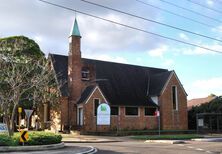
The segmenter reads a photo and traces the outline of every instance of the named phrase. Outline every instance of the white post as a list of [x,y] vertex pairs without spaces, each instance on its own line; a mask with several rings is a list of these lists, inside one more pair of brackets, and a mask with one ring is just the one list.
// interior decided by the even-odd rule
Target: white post
[[158,111],[159,112],[158,121],[159,134],[160,137],[160,112]]

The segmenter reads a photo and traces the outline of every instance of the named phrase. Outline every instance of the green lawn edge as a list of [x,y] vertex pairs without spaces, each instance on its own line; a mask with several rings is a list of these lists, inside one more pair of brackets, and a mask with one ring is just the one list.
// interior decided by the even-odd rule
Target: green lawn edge
[[203,136],[202,135],[194,134],[179,134],[175,135],[159,135],[161,136],[157,135],[147,135],[139,136],[141,135],[136,136],[132,136],[130,137],[131,139],[140,140],[188,140],[196,138],[203,138]]

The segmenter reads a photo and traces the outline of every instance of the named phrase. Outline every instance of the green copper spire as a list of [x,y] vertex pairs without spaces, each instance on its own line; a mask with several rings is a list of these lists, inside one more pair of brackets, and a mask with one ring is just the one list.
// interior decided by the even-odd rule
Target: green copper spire
[[79,30],[78,25],[76,18],[75,19],[73,26],[71,30],[71,32],[70,36],[80,36],[81,37]]

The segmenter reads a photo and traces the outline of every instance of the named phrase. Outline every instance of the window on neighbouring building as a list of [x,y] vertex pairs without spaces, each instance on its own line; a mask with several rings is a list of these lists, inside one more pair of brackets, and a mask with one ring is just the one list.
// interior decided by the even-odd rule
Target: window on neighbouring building
[[176,86],[172,86],[172,98],[173,108],[174,110],[178,110],[178,100],[177,91],[177,87]]
[[111,107],[111,115],[119,115],[119,107]]
[[138,107],[125,107],[125,115],[133,116],[137,116],[138,114]]
[[94,116],[97,116],[97,109],[99,105],[99,99],[94,99]]
[[83,68],[82,71],[82,80],[89,80],[89,72],[88,68]]
[[145,107],[145,116],[154,116],[155,115],[155,111],[158,109],[155,107]]

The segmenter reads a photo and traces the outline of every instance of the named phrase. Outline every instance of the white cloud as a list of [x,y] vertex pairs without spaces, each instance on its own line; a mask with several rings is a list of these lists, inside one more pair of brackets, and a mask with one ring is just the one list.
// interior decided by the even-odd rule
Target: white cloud
[[221,25],[219,26],[218,26],[214,28],[212,28],[213,33],[214,32],[217,32],[222,33],[222,25]]
[[148,50],[148,54],[152,57],[163,57],[163,54],[168,50],[168,46],[166,45],[161,45],[157,48],[153,49],[149,51]]
[[[3,37],[18,35],[24,35],[28,37],[33,38],[37,41],[44,52],[50,52],[62,54],[68,54],[68,37],[74,18],[74,12],[69,11],[48,5],[38,1],[14,0],[15,1],[2,0],[0,7],[1,12],[0,15],[0,21],[2,21],[0,25],[0,36]],[[157,42],[164,42],[164,39],[150,37],[149,35],[104,21],[83,15],[77,13],[77,18],[81,35],[82,35],[82,47],[83,51],[90,49],[96,52],[102,53],[112,51],[136,51],[141,52],[147,49],[151,49],[157,46]],[[146,22],[141,20],[100,8],[84,3],[81,1],[63,1],[55,0],[56,3],[76,9],[81,11],[85,11],[90,14],[118,22],[135,27],[152,30],[156,28],[153,23]],[[95,3],[98,3],[118,9],[136,13],[141,16],[145,14],[147,18],[151,17],[155,19],[158,13],[156,10],[151,8],[148,15],[147,12],[147,7],[141,7],[141,4],[134,2],[129,3],[129,0],[118,0],[106,1],[94,0]],[[42,39],[36,38],[36,36],[41,36]],[[12,10],[14,11],[7,11]]]
[[[216,52],[200,48],[196,47],[194,48],[187,48],[173,49],[176,51],[185,55],[212,55],[216,54]],[[216,44],[206,45],[208,44],[202,44],[199,46],[203,46],[203,47],[211,49],[217,51],[222,52],[222,45]]]
[[170,59],[165,59],[163,65],[169,67],[173,66],[175,64],[174,60]]
[[191,83],[186,89],[190,90],[186,92],[188,92],[188,97],[189,99],[194,98],[205,97],[209,95],[210,94],[222,95],[222,76],[220,77],[216,77],[208,79],[203,79],[197,80]]
[[182,33],[179,33],[179,37],[182,39],[187,40],[189,40],[189,38],[186,34]]
[[40,36],[34,36],[34,39],[37,43],[41,43],[43,40],[44,39]]
[[213,6],[214,4],[213,0],[206,0],[206,4],[210,5],[208,6]]

